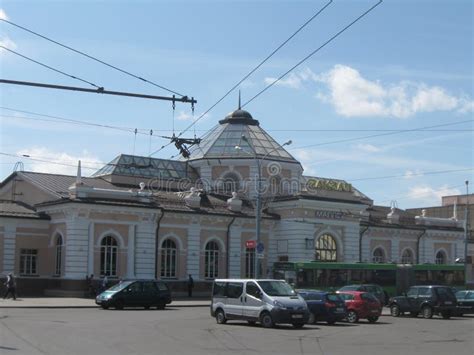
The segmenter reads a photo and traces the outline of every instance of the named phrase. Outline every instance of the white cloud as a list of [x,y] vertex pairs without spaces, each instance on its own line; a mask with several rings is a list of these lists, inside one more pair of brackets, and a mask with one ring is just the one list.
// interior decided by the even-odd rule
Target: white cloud
[[8,20],[9,18],[3,9],[0,8],[0,19],[3,19]]
[[[300,89],[303,81],[304,79],[299,75],[294,73],[290,73],[290,75],[286,78],[282,79],[275,83],[275,85],[280,86],[286,87],[294,89]],[[272,83],[277,79],[272,77],[268,77],[264,79],[265,84],[268,85]]]
[[[18,47],[17,46],[15,42],[6,36],[2,36],[4,37],[0,37],[0,45],[7,48],[14,50]],[[1,47],[0,54],[7,52],[2,48]]]
[[[364,78],[359,71],[348,66],[338,64],[328,71],[316,76],[308,67],[299,73],[292,73],[286,78],[275,84],[294,89],[300,89],[305,82],[315,82],[319,84],[318,90],[315,97],[323,102],[331,104],[338,114],[347,117],[385,117],[406,118],[422,112],[449,111],[455,111],[459,113],[468,113],[474,111],[474,101],[466,96],[456,96],[449,93],[443,88],[438,86],[429,86],[425,84],[405,81],[389,84],[384,84],[379,81],[374,81]],[[267,84],[272,82],[275,78],[265,78]]]
[[[193,116],[190,114],[183,111],[180,111],[178,115],[176,117],[177,120],[184,121],[193,121]],[[210,116],[209,114],[205,114],[200,120],[204,120],[209,118]],[[201,114],[195,114],[194,116],[194,120],[195,120],[201,116]]]
[[432,205],[439,205],[441,201],[442,196],[452,195],[456,195],[461,194],[460,190],[456,188],[451,188],[445,185],[437,189],[435,189],[428,185],[420,185],[410,188],[410,193],[406,196],[413,200],[415,200],[427,206]]
[[414,170],[406,170],[404,176],[405,179],[411,179],[417,177],[423,176],[423,173],[418,169]]
[[373,153],[381,151],[381,149],[371,144],[368,144],[360,143],[356,145],[356,149],[358,149],[358,150],[370,153]]
[[29,167],[29,171],[60,174],[71,175],[76,175],[78,161],[81,160],[82,171],[84,176],[88,176],[105,164],[96,157],[85,151],[76,156],[63,152],[54,151],[44,147],[34,147],[20,150],[15,154],[22,155],[27,155],[33,159],[38,159],[36,160],[25,160]]

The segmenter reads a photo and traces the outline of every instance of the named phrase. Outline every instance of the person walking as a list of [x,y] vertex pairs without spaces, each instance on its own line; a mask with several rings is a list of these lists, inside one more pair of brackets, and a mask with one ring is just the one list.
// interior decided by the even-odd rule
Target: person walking
[[102,286],[102,291],[105,291],[107,288],[108,280],[107,276],[103,276],[105,277],[103,278],[101,286]]
[[191,274],[189,274],[188,283],[187,281],[188,291],[188,297],[192,297],[192,294],[194,286],[194,281]]
[[96,295],[95,289],[94,286],[94,276],[92,273],[88,279],[88,286],[89,296],[91,297],[95,297]]
[[6,299],[10,293],[12,296],[13,300],[16,300],[16,282],[12,273],[9,273],[6,280],[5,285],[7,289],[3,299]]

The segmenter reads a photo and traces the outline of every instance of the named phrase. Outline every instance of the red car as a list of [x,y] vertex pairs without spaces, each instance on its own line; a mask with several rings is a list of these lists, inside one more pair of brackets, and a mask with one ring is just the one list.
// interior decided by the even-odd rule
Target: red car
[[381,314],[382,310],[382,306],[379,300],[375,296],[370,293],[358,291],[337,291],[336,293],[343,299],[344,299],[347,310],[347,315],[346,319],[351,323],[356,323],[360,319],[367,319],[371,323],[375,323],[378,319]]

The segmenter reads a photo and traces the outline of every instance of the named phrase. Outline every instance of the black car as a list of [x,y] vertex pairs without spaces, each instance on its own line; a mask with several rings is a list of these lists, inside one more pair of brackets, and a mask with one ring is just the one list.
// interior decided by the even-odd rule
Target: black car
[[446,286],[437,286],[432,285],[428,286],[413,286],[402,296],[393,297],[388,301],[392,316],[397,317],[404,314],[405,312],[409,312],[412,316],[416,317],[421,313],[424,318],[431,318],[435,314],[439,314],[445,319],[449,319],[456,311],[457,300],[451,288]]
[[299,290],[296,292],[304,298],[307,304],[310,315],[308,323],[313,324],[319,321],[325,321],[330,325],[334,324],[337,321],[343,320],[346,316],[346,309],[345,302],[338,294],[330,292],[310,290]]
[[462,316],[464,314],[474,314],[474,292],[472,289],[471,291],[467,290],[462,290],[464,291],[459,291],[455,294],[457,301],[457,306],[456,315]]
[[123,281],[119,283],[99,294],[96,298],[96,303],[105,309],[112,307],[118,309],[122,309],[125,307],[143,307],[147,309],[151,307],[155,306],[159,309],[164,309],[166,305],[171,303],[171,294],[169,288],[164,282],[151,280],[133,280],[131,281]]
[[344,286],[337,291],[353,291],[368,292],[373,294],[380,302],[382,306],[387,304],[388,302],[388,296],[381,286],[374,284],[356,284],[352,285],[348,285]]

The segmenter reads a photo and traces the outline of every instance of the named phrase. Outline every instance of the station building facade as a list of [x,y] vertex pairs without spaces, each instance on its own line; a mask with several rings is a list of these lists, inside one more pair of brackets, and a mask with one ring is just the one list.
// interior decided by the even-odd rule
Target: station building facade
[[[0,272],[5,275],[12,272],[17,276],[20,291],[24,294],[83,294],[86,287],[86,276],[91,275],[97,280],[107,276],[111,283],[120,279],[166,279],[176,293],[184,292],[189,274],[193,276],[197,293],[207,293],[213,278],[239,278],[254,277],[256,257],[261,258],[261,275],[271,277],[273,264],[277,262],[337,261],[342,262],[423,263],[440,263],[451,264],[464,255],[463,222],[457,219],[455,210],[450,218],[428,217],[425,212],[417,215],[395,208],[374,205],[370,198],[345,181],[328,178],[305,176],[301,164],[268,134],[248,112],[239,109],[229,114],[196,145],[191,147],[189,159],[168,160],[122,154],[89,177],[82,177],[80,165],[75,176],[22,171],[15,171],[0,184]],[[258,185],[262,204],[261,223],[261,238],[264,248],[260,254],[246,242],[256,239],[256,199]]]

